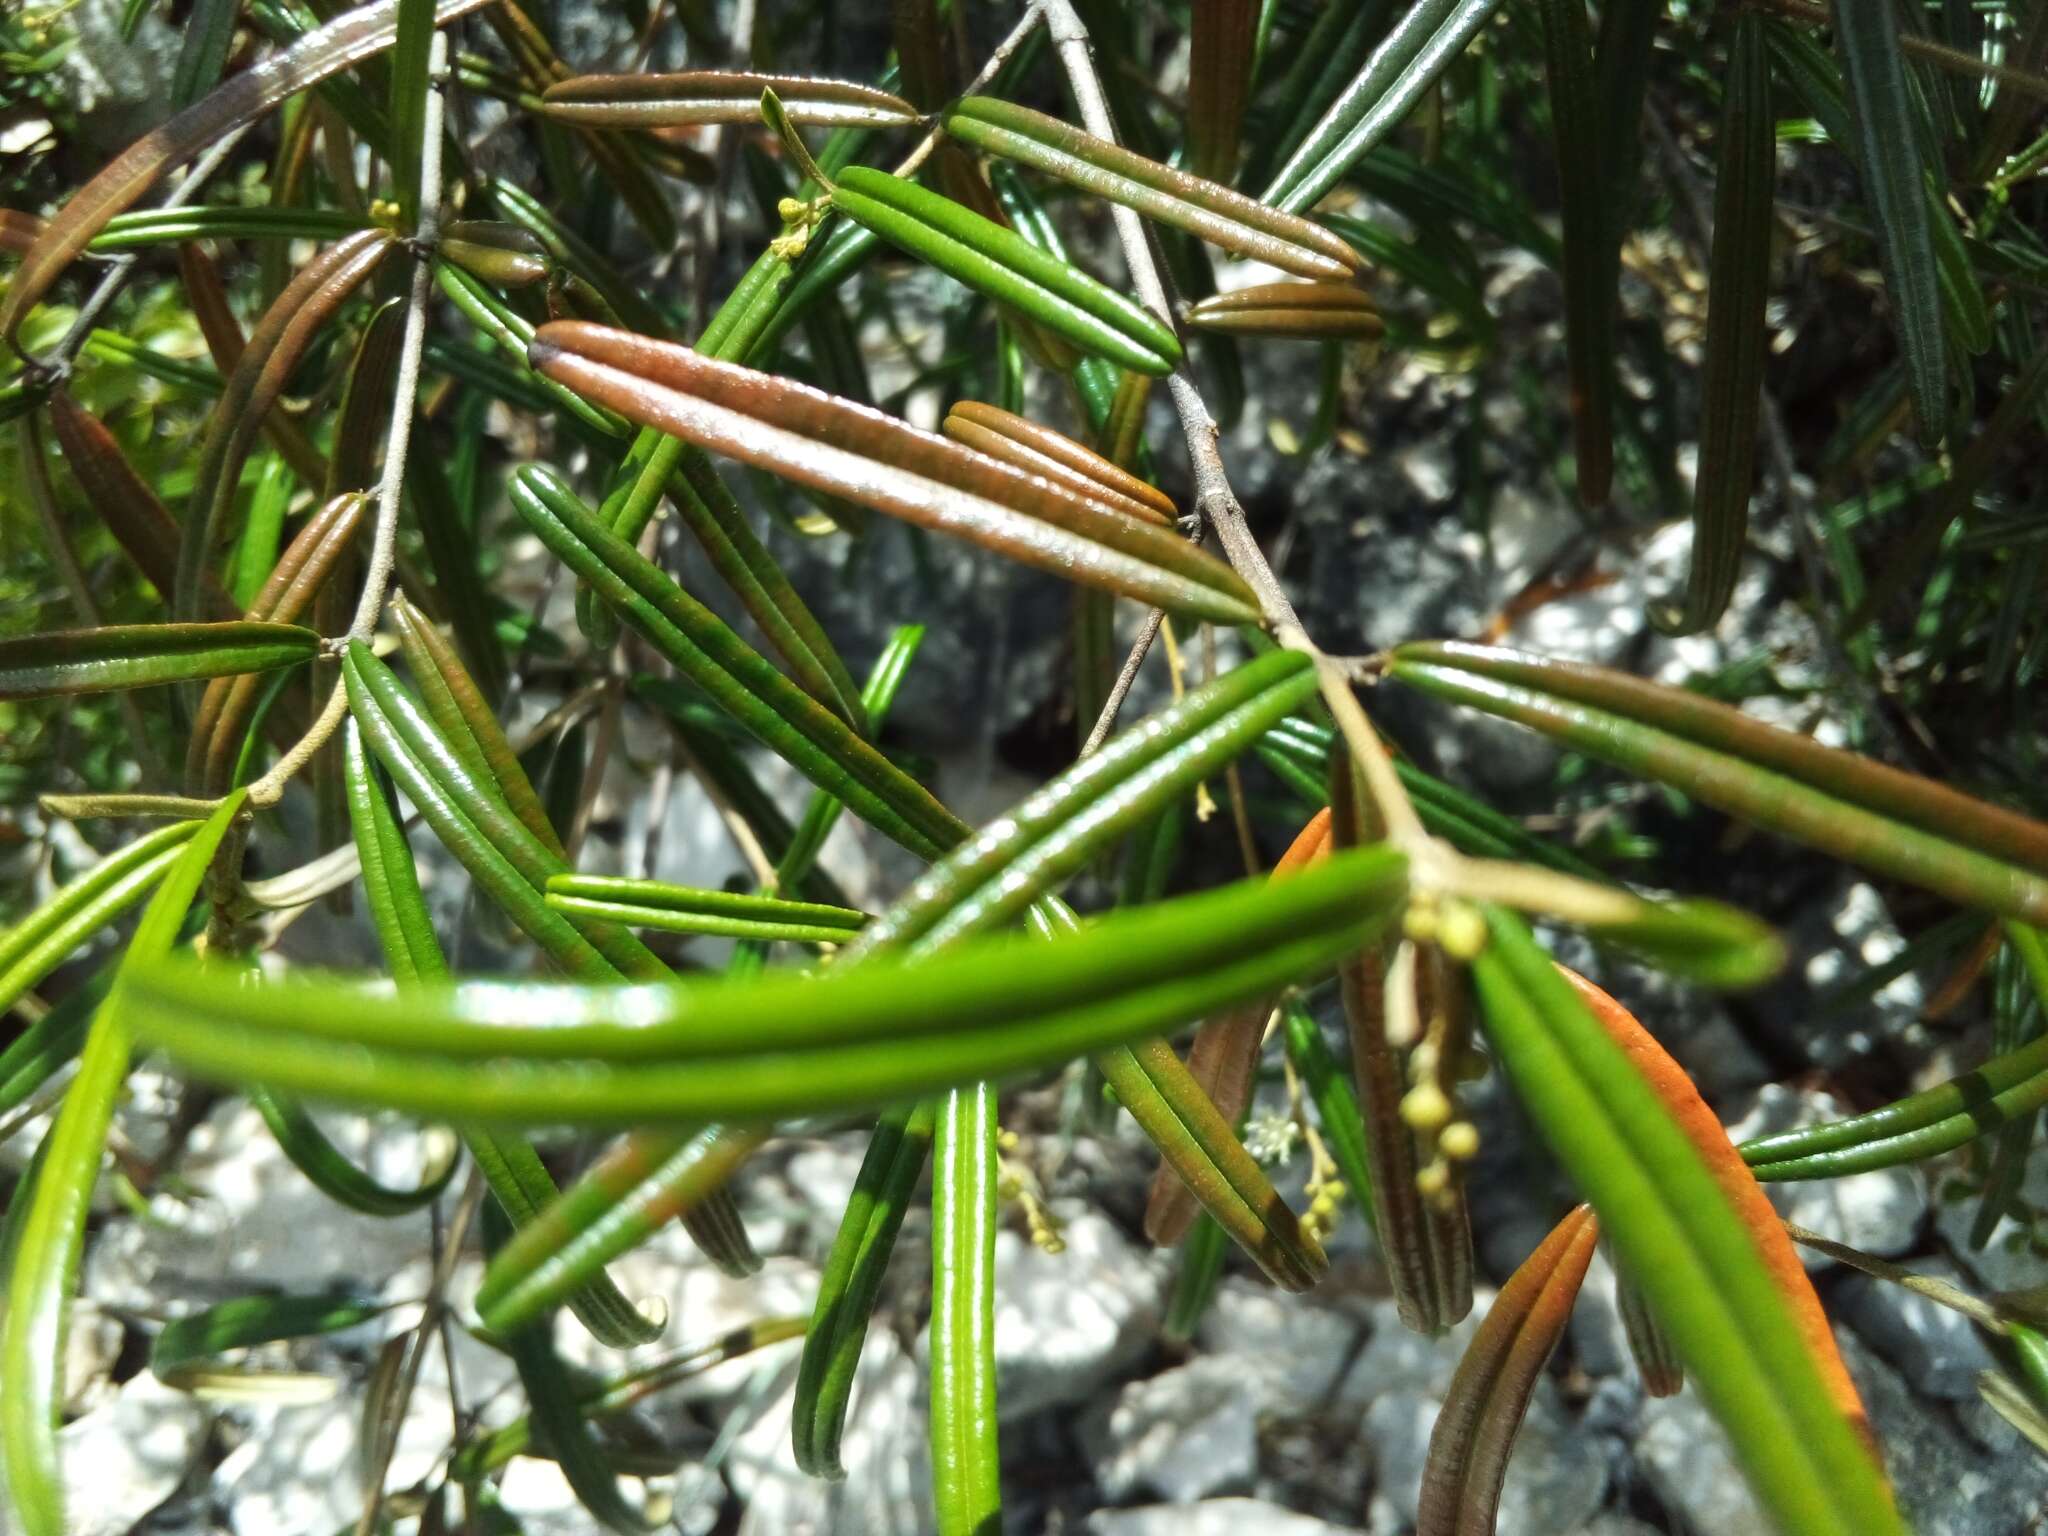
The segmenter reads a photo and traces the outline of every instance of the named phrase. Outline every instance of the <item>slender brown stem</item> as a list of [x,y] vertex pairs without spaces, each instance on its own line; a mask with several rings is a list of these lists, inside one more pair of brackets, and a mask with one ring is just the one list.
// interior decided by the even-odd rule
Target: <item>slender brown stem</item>
[[1155,609],[1149,611],[1139,634],[1107,696],[1101,711],[1079,755],[1085,758],[1097,750],[1114,727],[1118,715],[1153,644],[1159,633],[1165,616],[1163,610]]
[[[373,635],[389,595],[397,554],[397,527],[419,385],[432,282],[431,265],[422,254],[414,262],[379,491],[377,515],[361,593],[346,639],[367,644]],[[422,133],[419,212],[414,237],[422,251],[430,244],[439,226],[444,105],[442,82],[447,74],[446,34],[437,31],[432,38]],[[250,804],[264,808],[280,800],[287,785],[331,738],[348,712],[345,691],[337,682],[318,718],[302,739],[250,788]]]
[[[1041,22],[1045,13],[1039,5],[1031,4],[1010,32],[995,48],[976,75],[961,92],[962,96],[976,94],[987,86]],[[890,173],[899,178],[912,176],[936,147],[943,133],[935,115],[927,129],[905,160]]]

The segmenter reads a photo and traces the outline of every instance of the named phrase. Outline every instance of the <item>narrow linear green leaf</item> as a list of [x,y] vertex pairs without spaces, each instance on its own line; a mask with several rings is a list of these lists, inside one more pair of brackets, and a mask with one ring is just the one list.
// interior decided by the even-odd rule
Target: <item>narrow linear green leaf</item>
[[112,921],[155,885],[179,850],[202,826],[198,821],[174,822],[115,851],[57,892],[51,899],[0,935],[0,1012],[10,1009],[21,996],[63,962],[78,946]]
[[989,1082],[951,1090],[936,1116],[933,1189],[932,1310],[930,1325],[930,1431],[937,1527],[942,1536],[987,1536],[1000,1526],[1001,1497],[998,1443],[994,1306],[997,1205],[996,1092]]
[[1536,1127],[1600,1217],[1601,1225],[1665,1326],[1762,1502],[1786,1530],[1866,1536],[1904,1531],[1865,1428],[1852,1420],[1822,1370],[1745,1218],[1670,1107],[1511,913],[1488,909],[1489,941],[1473,964],[1488,1039]]
[[1195,235],[1213,245],[1309,279],[1343,282],[1357,269],[1357,257],[1342,240],[1293,213],[1281,211],[1197,175],[1176,170],[1032,109],[982,96],[969,96],[956,103],[942,118],[948,133],[985,151],[1030,166],[1086,191],[1132,208],[1151,219]]
[[[0,1328],[0,1390],[10,1407],[0,1418],[0,1450],[13,1503],[27,1536],[62,1536],[67,1527],[57,1431],[61,1419],[66,1335],[93,1187],[133,1045],[126,990],[132,976],[169,952],[210,862],[235,818],[241,814],[245,796],[238,790],[187,840],[145,913],[116,980],[114,994],[96,1016],[83,1048],[79,1070],[54,1121],[33,1186],[16,1197],[25,1208],[7,1281],[7,1311]],[[207,984],[218,994],[218,976],[209,975]]]
[[[1498,674],[1462,668],[1448,647],[1399,647],[1388,674],[1432,694],[1519,722],[1630,772],[1663,782],[1745,821],[1980,909],[2036,925],[2048,923],[2048,878],[1964,844],[1960,825],[1947,838],[1884,815],[1839,794],[1855,793],[1863,801],[1893,795],[1924,816],[1924,806],[1941,794],[1975,805],[1975,821],[2005,817],[2029,829],[2033,824],[1934,785],[1908,799],[1898,781],[1912,778],[1808,742],[1802,748],[1846,760],[1838,765],[1787,744],[1763,742],[1759,750],[1776,755],[1776,768],[1759,766],[1750,752],[1737,756],[1531,685],[1506,669],[1521,665],[1511,652]],[[1743,720],[1750,732],[1738,738],[1747,749],[1767,728]],[[1797,770],[1813,762],[1818,770],[1791,777],[1781,768]],[[1545,664],[1538,663],[1544,682],[1556,681]],[[1808,786],[1823,781],[1834,794]]]
[[1355,164],[1394,130],[1496,12],[1501,0],[1417,0],[1380,42],[1357,75],[1332,104],[1277,173],[1259,201],[1292,214],[1305,212],[1332,190]]
[[934,1136],[936,1105],[928,1100],[884,1113],[876,1126],[820,1276],[819,1290],[799,1366],[792,1411],[792,1435],[796,1465],[809,1475],[832,1479],[844,1478],[839,1449],[861,1349],[899,1230],[927,1161]]
[[1084,351],[1151,375],[1169,374],[1182,356],[1178,339],[1167,322],[1073,266],[1044,254],[1022,237],[958,203],[903,180],[864,167],[848,167],[830,194],[833,207],[912,256],[924,260],[971,288],[1018,311]]
[[1946,431],[1948,389],[1940,278],[1924,185],[1929,170],[1915,126],[1918,110],[1900,40],[1900,26],[1894,0],[1832,0],[1835,47],[1843,67],[1858,169],[1869,204],[1895,329],[1906,365],[1914,411],[1923,442],[1937,443]]
[[141,1033],[206,1075],[263,1080],[282,1090],[430,1113],[457,1096],[478,1122],[633,1124],[769,1120],[832,1109],[902,1102],[936,1088],[1027,1071],[1134,1038],[1314,974],[1383,925],[1405,890],[1405,860],[1383,847],[1332,859],[1290,881],[1234,886],[1113,917],[1052,943],[983,938],[925,962],[881,959],[814,977],[774,973],[738,980],[616,987],[479,981],[390,995],[328,979],[290,978],[222,994],[201,969],[161,962],[143,967],[125,1002]]
[[121,625],[25,636],[0,642],[0,701],[118,690],[270,670],[310,660],[316,654],[320,639],[313,631],[295,625],[237,621],[214,623]]
[[1709,273],[1707,336],[1701,385],[1700,446],[1694,496],[1692,563],[1682,609],[1658,617],[1666,633],[1689,634],[1709,628],[1720,618],[1733,592],[1746,537],[1769,338],[1766,321],[1774,205],[1775,122],[1761,16],[1745,11],[1738,19],[1731,51],[1718,146],[1713,245]]

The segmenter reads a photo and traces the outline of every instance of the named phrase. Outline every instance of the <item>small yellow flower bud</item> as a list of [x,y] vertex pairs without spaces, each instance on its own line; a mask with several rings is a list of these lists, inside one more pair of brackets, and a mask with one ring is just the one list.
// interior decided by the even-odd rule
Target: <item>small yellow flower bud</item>
[[1439,1159],[1423,1167],[1416,1175],[1416,1188],[1426,1198],[1434,1199],[1447,1191],[1450,1180],[1450,1170],[1448,1164]]
[[1401,1101],[1400,1111],[1403,1121],[1415,1130],[1427,1134],[1440,1130],[1452,1119],[1453,1107],[1450,1100],[1434,1082],[1425,1082],[1408,1091]]
[[1441,948],[1456,960],[1468,961],[1476,957],[1484,947],[1487,939],[1487,928],[1483,917],[1473,906],[1459,902],[1448,904],[1441,914],[1438,925],[1438,938]]
[[1438,1147],[1443,1156],[1457,1162],[1468,1162],[1476,1155],[1480,1146],[1480,1138],[1476,1126],[1468,1121],[1455,1121],[1443,1129],[1438,1138]]
[[1439,913],[1433,904],[1417,901],[1408,906],[1403,919],[1403,931],[1407,938],[1416,943],[1429,943],[1436,939],[1439,929]]

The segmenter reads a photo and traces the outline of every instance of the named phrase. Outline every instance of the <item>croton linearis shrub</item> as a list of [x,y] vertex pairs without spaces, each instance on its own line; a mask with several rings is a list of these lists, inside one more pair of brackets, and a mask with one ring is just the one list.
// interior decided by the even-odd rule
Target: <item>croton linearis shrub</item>
[[[35,1536],[68,1528],[58,1445],[67,1323],[123,1082],[144,1059],[254,1103],[288,1159],[334,1201],[373,1215],[444,1212],[437,1299],[467,1236],[487,1251],[473,1312],[429,1303],[398,1380],[448,1320],[510,1357],[528,1416],[452,1443],[426,1494],[477,1500],[514,1455],[553,1457],[596,1523],[645,1524],[609,1429],[626,1406],[719,1358],[798,1339],[791,1458],[834,1478],[866,1335],[907,1210],[929,1198],[931,1508],[947,1534],[1002,1525],[992,1252],[1003,1213],[1002,1090],[1084,1073],[1158,1148],[1145,1233],[1184,1252],[1167,1331],[1185,1339],[1230,1252],[1284,1291],[1314,1289],[1337,1221],[1370,1222],[1402,1324],[1436,1334],[1473,1308],[1470,1080],[1493,1069],[1582,1199],[1504,1284],[1456,1370],[1422,1480],[1424,1532],[1489,1532],[1515,1433],[1599,1244],[1615,1265],[1646,1388],[1697,1391],[1782,1530],[1864,1536],[1905,1529],[1855,1387],[1764,1181],[1833,1178],[1967,1150],[1995,1157],[1984,1221],[2010,1202],[2048,1075],[2034,1004],[2048,997],[2048,826],[2040,822],[2041,507],[2006,483],[2043,426],[2041,124],[2048,22],[2040,7],[1462,0],[857,6],[889,54],[860,80],[778,70],[778,40],[833,6],[744,6],[752,36],[724,35],[718,6],[626,6],[646,45],[707,68],[579,74],[539,0],[191,1],[160,122],[75,185],[25,175],[0,223],[0,391],[33,620],[0,638],[0,717],[12,737],[117,743],[22,772],[87,859],[0,937],[0,1113],[35,1144],[5,1210],[0,1443],[13,1522]],[[1674,636],[1722,622],[1760,509],[1793,529],[1863,753],[1830,746],[1700,691],[1490,643],[1575,578],[1535,585],[1481,642],[1419,633],[1371,657],[1306,629],[1235,492],[1216,420],[1243,411],[1243,356],[1265,347],[1320,361],[1323,405],[1295,446],[1315,454],[1384,359],[1463,368],[1506,351],[1476,254],[1505,248],[1556,272],[1565,346],[1533,384],[1576,501],[1607,536],[1690,513],[1690,574],[1649,615]],[[1744,911],[1627,879],[1629,861],[1547,837],[1419,765],[1384,726],[1383,691],[1510,721],[1668,795],[1922,896],[1963,989],[1990,977],[1999,1023],[1991,1055],[1912,1097],[1739,1147],[1644,1024],[1548,954],[1536,934],[1569,931],[1700,988],[1752,988],[1783,963],[1781,942]],[[1050,574],[1071,588],[1070,763],[981,828],[962,820],[887,742],[889,706],[933,634],[909,611],[882,652],[853,668],[762,535],[764,515],[849,547],[915,530]],[[778,1134],[851,1123],[873,1131],[808,1318],[771,1318],[711,1346],[623,1293],[607,1266],[674,1220],[729,1274],[760,1266],[731,1189]],[[598,777],[627,711],[665,722],[750,851],[750,888],[708,890],[585,869]],[[1772,394],[1773,305],[1825,252],[1854,263],[1871,377],[1846,390],[1824,463],[1798,464]],[[937,432],[873,401],[855,317],[894,324],[868,273],[943,273],[948,337]],[[256,1294],[191,1311],[160,1331],[150,1369],[199,1391],[257,1344],[351,1327],[372,1312],[329,1296]],[[1653,227],[1704,273],[1704,323],[1683,359],[1624,323],[1623,257]],[[1986,1399],[2048,1445],[2048,1351],[2018,1305],[1952,1294],[2000,1353]],[[1280,1061],[1333,1178],[1282,1190],[1238,1136],[1261,1066]],[[317,1105],[392,1110],[437,1133],[417,1186],[383,1184],[324,1136]],[[488,977],[452,965],[415,863],[430,843],[525,962]],[[375,971],[281,964],[270,949],[294,912],[352,902],[383,953]],[[818,855],[848,816],[924,870],[876,912],[849,903]],[[1251,866],[1236,884],[1174,880],[1182,808],[1228,798]],[[61,8],[4,21],[25,99],[63,121]],[[603,1347],[685,1346],[606,1382],[572,1376],[553,1345],[560,1310]],[[1864,727],[1966,673],[1972,741]],[[1122,706],[1159,638],[1208,666],[1142,720]],[[573,605],[515,610],[496,546],[523,538]],[[595,722],[588,779],[540,773],[535,746]],[[1837,201],[1795,245],[1782,165]],[[1815,521],[1796,484],[1866,487],[1854,515]],[[769,757],[812,786],[793,811],[762,787]],[[270,851],[310,823],[318,856],[282,871]],[[1335,1049],[1307,1004],[1338,997],[1349,1041]],[[568,1126],[601,1151],[567,1167],[546,1134]],[[1690,493],[1675,490],[1678,440],[1699,444]],[[536,738],[521,696],[558,701]],[[1646,345],[1665,383],[1641,399]]]

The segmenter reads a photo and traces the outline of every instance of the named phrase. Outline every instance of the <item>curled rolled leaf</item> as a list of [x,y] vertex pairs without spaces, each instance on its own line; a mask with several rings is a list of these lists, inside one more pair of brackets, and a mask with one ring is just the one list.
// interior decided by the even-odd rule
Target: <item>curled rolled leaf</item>
[[1083,351],[1149,374],[1167,375],[1181,359],[1182,348],[1170,325],[1152,312],[1066,262],[1044,253],[1013,231],[956,202],[913,184],[868,168],[849,167],[830,193],[833,208],[902,249],[1060,336]]
[[1118,511],[1151,522],[1170,525],[1177,519],[1177,507],[1163,492],[1099,454],[1063,434],[998,407],[974,401],[955,401],[942,425],[945,435],[979,452],[1011,464],[1028,474],[1055,481],[1101,501]]
[[988,97],[968,96],[942,118],[949,134],[980,149],[1030,166],[1237,254],[1310,279],[1343,280],[1356,269],[1357,257],[1347,244],[1317,225],[1198,176],[1176,170],[1034,110]]
[[1743,820],[1978,908],[2037,925],[2048,921],[2048,876],[2042,872],[2048,827],[1940,785],[1756,722],[1723,705],[1613,672],[1482,647],[1431,643],[1397,647],[1387,674],[1428,692],[1516,721],[1626,770],[1659,780]]
[[[107,221],[139,200],[164,172],[240,126],[255,121],[286,98],[389,48],[395,39],[401,0],[379,0],[346,12],[248,70],[232,76],[216,90],[147,133],[110,162],[45,225],[11,279],[0,308],[0,337],[17,344],[22,322],[69,263],[86,247]],[[437,26],[483,6],[490,0],[439,0],[434,12]]]
[[1375,340],[1384,334],[1385,324],[1369,295],[1348,283],[1275,283],[1255,285],[1202,299],[1188,310],[1187,322],[1197,329],[1235,335],[1306,340]]
[[883,90],[845,81],[739,71],[694,71],[665,74],[594,74],[568,77],[549,86],[541,97],[540,112],[558,121],[600,127],[654,128],[705,124],[758,122],[763,91],[772,91],[791,123],[814,126],[884,128],[915,124],[920,116],[912,104]]
[[1596,989],[1563,976],[1515,916],[1489,907],[1488,940],[1472,964],[1489,1041],[1537,1129],[1592,1205],[1622,1264],[1640,1284],[1766,1507],[1790,1527],[1818,1532],[1903,1532],[1861,1409],[1807,1277],[1775,1213],[1691,1084],[1643,1029]]
[[1513,1442],[1545,1364],[1564,1331],[1597,1244],[1599,1224],[1588,1207],[1580,1206],[1560,1221],[1503,1286],[1460,1361],[1434,1427],[1424,1468],[1417,1518],[1417,1536],[1491,1536]]
[[1110,511],[1099,502],[880,413],[792,382],[703,357],[685,348],[577,321],[542,326],[530,350],[536,368],[635,420],[791,480],[965,539],[1031,565],[1168,608],[1225,623],[1249,622],[1258,612],[1249,590],[1229,568],[1162,528]]

